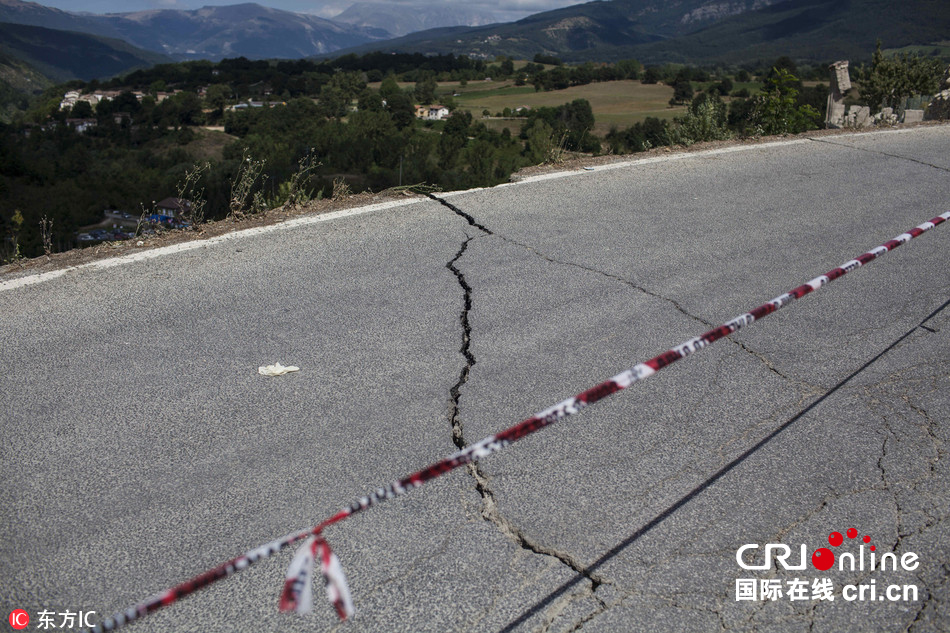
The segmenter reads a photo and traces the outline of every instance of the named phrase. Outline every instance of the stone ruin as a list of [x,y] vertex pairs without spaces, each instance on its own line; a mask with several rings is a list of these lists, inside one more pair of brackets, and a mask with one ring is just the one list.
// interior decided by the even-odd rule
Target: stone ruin
[[933,99],[928,107],[925,118],[927,120],[946,120],[950,119],[950,66],[948,66],[940,86],[941,90]]
[[[845,106],[844,96],[852,86],[848,69],[849,61],[838,61],[830,66],[830,92],[827,103],[826,128],[859,128],[877,125],[892,125],[898,123],[916,123],[925,119],[925,110],[913,109],[904,110],[900,116],[891,108],[883,108],[881,112],[872,116],[868,106]],[[934,98],[927,110],[927,119],[950,119],[950,68],[948,68],[942,87],[948,88]]]
[[837,61],[829,67],[831,72],[830,91],[827,103],[826,128],[839,128],[843,126],[846,115],[844,100],[844,95],[851,87],[850,77],[848,71],[849,61]]

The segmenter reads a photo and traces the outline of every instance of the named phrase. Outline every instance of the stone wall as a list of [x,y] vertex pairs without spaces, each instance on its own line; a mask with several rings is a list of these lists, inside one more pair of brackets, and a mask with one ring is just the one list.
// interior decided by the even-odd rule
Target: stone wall
[[830,66],[830,91],[827,104],[826,128],[860,128],[881,125],[893,125],[899,123],[915,123],[924,120],[950,120],[950,66],[948,68],[941,86],[944,90],[934,98],[926,111],[918,109],[907,109],[899,113],[890,108],[883,108],[881,112],[872,116],[868,106],[844,106],[844,95],[852,86],[850,79],[847,61],[838,61]]
[[938,93],[931,102],[926,112],[925,120],[950,120],[950,66],[948,66],[941,84],[941,92]]

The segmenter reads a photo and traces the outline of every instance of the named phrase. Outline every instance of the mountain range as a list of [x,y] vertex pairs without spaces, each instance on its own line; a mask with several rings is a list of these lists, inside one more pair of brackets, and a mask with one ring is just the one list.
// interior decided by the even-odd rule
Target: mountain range
[[70,13],[23,0],[0,0],[0,21],[90,34],[124,40],[134,46],[178,59],[202,59],[219,60],[225,57],[272,58],[298,58],[316,55],[391,37],[386,30],[332,21],[312,15],[295,13],[268,8],[252,3],[208,7],[187,11],[170,9],[99,15]]
[[20,64],[7,64],[8,73],[0,75],[0,80],[9,82],[23,92],[34,92],[45,87],[44,82],[22,81],[23,77],[31,78],[29,73],[23,74],[24,63],[52,82],[62,82],[74,79],[92,80],[172,61],[169,57],[134,47],[122,40],[81,33],[20,24],[0,23],[0,49],[5,60],[18,59]]
[[54,79],[105,77],[163,61],[188,59],[337,57],[342,54],[378,51],[463,54],[488,60],[500,55],[530,59],[538,52],[572,62],[635,58],[644,63],[736,64],[772,61],[783,54],[801,62],[827,62],[839,59],[867,59],[879,38],[888,49],[911,45],[946,44],[950,33],[950,0],[733,0],[601,0],[534,14],[514,22],[482,24],[493,16],[470,8],[457,9],[448,5],[420,7],[359,1],[332,20],[268,8],[251,3],[187,10],[159,10],[99,15],[67,12],[24,0],[0,0],[0,21],[33,28],[0,27],[0,53],[24,61]]
[[737,64],[770,61],[784,55],[806,62],[824,62],[842,58],[869,58],[878,38],[889,48],[945,42],[950,34],[950,0],[703,0],[608,0],[576,5],[532,15],[515,22],[470,28],[460,27],[428,30],[343,51],[361,53],[375,50],[432,54],[452,53],[492,59],[501,54],[523,59],[540,52],[571,62],[635,58],[644,63]]
[[332,21],[387,31],[394,37],[429,29],[450,26],[479,26],[501,22],[496,13],[461,7],[453,4],[445,5],[430,5],[423,10],[384,2],[356,2],[341,13],[332,17]]

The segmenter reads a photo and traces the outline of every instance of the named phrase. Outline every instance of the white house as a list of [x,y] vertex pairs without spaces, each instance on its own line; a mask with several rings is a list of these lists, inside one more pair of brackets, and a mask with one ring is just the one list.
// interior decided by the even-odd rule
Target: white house
[[420,119],[433,120],[442,120],[448,117],[450,113],[447,107],[442,105],[434,104],[429,106],[421,105],[416,105],[415,108],[416,112],[415,116]]

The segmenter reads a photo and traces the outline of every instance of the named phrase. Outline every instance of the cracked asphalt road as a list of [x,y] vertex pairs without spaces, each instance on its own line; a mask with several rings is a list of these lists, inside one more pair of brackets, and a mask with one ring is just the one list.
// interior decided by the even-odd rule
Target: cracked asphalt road
[[[439,195],[402,207],[265,233],[105,269],[81,269],[42,283],[0,291],[0,342],[2,411],[0,608],[111,614],[263,542],[313,524],[378,486],[401,477],[785,292],[945,210],[950,199],[950,126],[779,143],[637,161],[486,190]],[[497,454],[333,527],[326,534],[347,572],[358,612],[342,625],[322,600],[306,618],[275,611],[289,551],[131,625],[139,631],[944,631],[950,629],[950,461],[947,454],[950,374],[950,239],[943,225],[839,281],[638,384]],[[740,545],[779,543],[811,552],[851,526],[870,537],[878,555],[915,553],[921,562],[914,570],[743,570],[735,559]],[[736,600],[737,579],[788,583],[830,578],[834,600]],[[915,586],[917,600],[846,601],[846,585]],[[302,370],[273,380],[256,375],[257,366],[279,361]],[[836,554],[860,551],[848,538]]]

